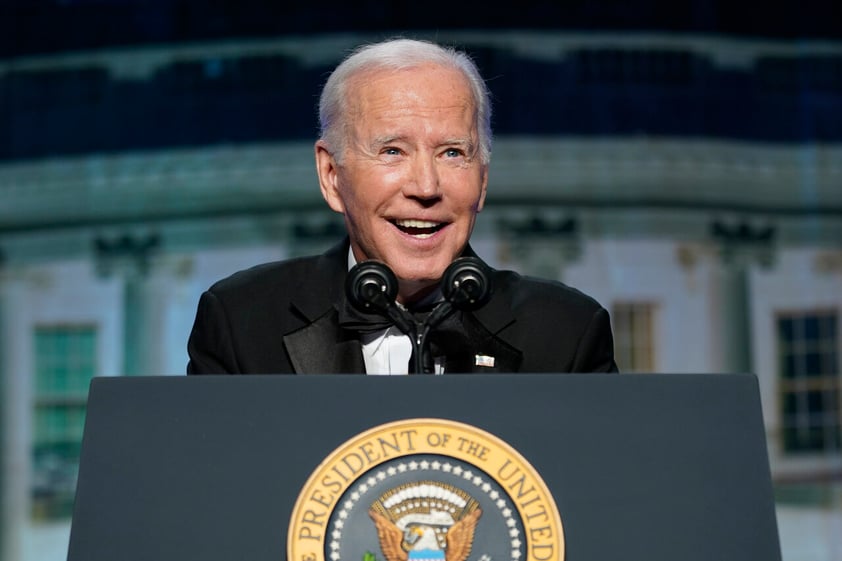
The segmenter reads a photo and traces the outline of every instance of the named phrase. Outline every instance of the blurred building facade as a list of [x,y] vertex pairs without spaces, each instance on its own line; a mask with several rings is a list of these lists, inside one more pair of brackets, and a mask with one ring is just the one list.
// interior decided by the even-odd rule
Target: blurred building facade
[[[627,372],[748,372],[758,375],[773,475],[779,481],[839,479],[842,472],[842,43],[728,38],[694,34],[440,31],[412,34],[462,46],[476,56],[494,96],[496,133],[487,206],[480,218],[472,245],[494,266],[562,280],[599,299],[611,312],[620,369]],[[0,141],[0,368],[2,375],[2,560],[41,561],[45,536],[69,525],[88,386],[92,376],[184,374],[187,340],[200,293],[220,277],[261,262],[320,251],[342,237],[341,221],[321,201],[312,157],[318,89],[330,68],[355,44],[383,36],[360,32],[34,55],[0,61],[0,108],[5,132]]]

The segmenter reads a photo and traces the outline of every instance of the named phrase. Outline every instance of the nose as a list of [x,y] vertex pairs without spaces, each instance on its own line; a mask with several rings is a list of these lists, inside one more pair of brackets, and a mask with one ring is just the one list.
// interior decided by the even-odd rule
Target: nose
[[408,197],[426,201],[438,199],[441,195],[441,187],[439,173],[435,160],[431,155],[423,155],[419,154],[414,160],[411,169],[411,173],[404,185],[404,194]]

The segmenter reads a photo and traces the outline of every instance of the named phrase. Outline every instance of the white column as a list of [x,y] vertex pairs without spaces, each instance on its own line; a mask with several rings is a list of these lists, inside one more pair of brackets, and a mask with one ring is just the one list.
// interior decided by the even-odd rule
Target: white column
[[715,340],[719,348],[720,370],[724,372],[753,373],[751,316],[750,307],[748,272],[744,266],[739,267],[721,263],[714,270],[713,288],[717,309],[714,316],[717,320],[713,325]]
[[20,330],[13,329],[12,318],[16,317],[15,305],[23,301],[23,287],[20,282],[12,279],[8,270],[0,265],[0,561],[15,561],[22,558],[22,536],[24,532],[24,524],[29,515],[29,480],[28,476],[29,462],[29,390],[26,370],[21,367],[18,357],[24,342],[20,340]]
[[150,323],[152,300],[147,274],[127,274],[123,281],[123,375],[148,375],[153,373],[150,367],[150,353],[154,352],[150,339],[152,335]]
[[716,307],[712,314],[713,340],[717,346],[719,361],[719,370],[723,372],[754,373],[752,338],[750,269],[755,266],[770,267],[774,256],[773,242],[775,232],[773,228],[752,226],[745,222],[739,222],[734,225],[716,221],[711,226],[712,236],[719,246],[719,261],[713,269],[712,302]]
[[[184,374],[186,366],[186,348],[189,331],[195,311],[195,302],[192,298],[185,304],[187,283],[191,273],[193,262],[189,257],[161,256],[151,260],[144,274],[124,274],[123,305],[124,355],[123,370],[126,375],[167,375]],[[185,325],[182,312],[187,305],[190,321]]]
[[160,334],[155,323],[156,309],[159,305],[152,279],[154,270],[153,259],[160,247],[160,239],[154,235],[138,235],[126,234],[113,239],[98,238],[95,243],[96,252],[96,266],[99,274],[107,277],[115,275],[123,279],[123,352],[122,375],[149,375],[158,374],[157,368],[162,361],[156,359],[162,351],[156,343]]

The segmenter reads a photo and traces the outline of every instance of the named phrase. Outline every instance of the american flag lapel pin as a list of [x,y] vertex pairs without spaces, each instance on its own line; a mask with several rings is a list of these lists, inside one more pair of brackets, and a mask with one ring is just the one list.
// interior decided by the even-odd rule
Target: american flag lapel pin
[[475,365],[485,367],[494,367],[495,363],[495,357],[490,356],[478,354],[475,357]]

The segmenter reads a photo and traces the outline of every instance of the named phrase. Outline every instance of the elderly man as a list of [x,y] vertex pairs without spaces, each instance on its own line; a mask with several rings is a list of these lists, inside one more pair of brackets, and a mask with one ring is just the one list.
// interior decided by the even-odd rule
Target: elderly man
[[[320,101],[321,136],[315,144],[316,169],[322,194],[329,207],[344,217],[348,237],[323,255],[260,265],[219,281],[201,296],[189,344],[188,374],[324,373],[406,374],[412,367],[413,341],[404,331],[387,321],[366,323],[346,299],[345,278],[353,265],[374,261],[387,265],[397,279],[396,306],[408,310],[441,302],[440,282],[448,267],[461,256],[474,256],[469,241],[477,216],[485,204],[491,150],[490,103],[487,87],[473,62],[465,53],[424,41],[396,39],[358,48],[334,70],[323,89]],[[493,294],[479,309],[456,311],[431,334],[430,345],[436,373],[501,372],[615,372],[613,341],[608,312],[592,298],[562,283],[525,277],[514,272],[490,270]]]

